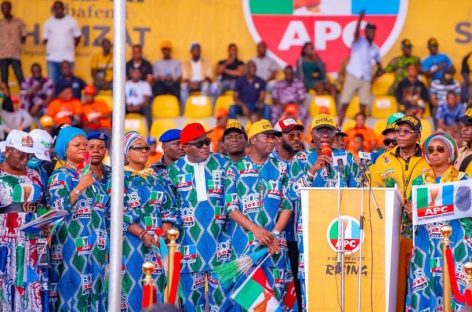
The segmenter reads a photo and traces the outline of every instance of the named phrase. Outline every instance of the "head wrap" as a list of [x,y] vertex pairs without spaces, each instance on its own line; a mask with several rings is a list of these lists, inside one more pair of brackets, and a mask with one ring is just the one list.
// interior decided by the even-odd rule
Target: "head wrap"
[[74,127],[65,127],[60,130],[55,142],[54,150],[59,158],[59,159],[64,160],[66,160],[66,151],[69,143],[77,136],[82,136],[87,139],[87,134],[81,129]]
[[430,164],[429,157],[428,148],[430,144],[433,140],[438,140],[442,142],[447,146],[449,153],[449,164],[453,164],[457,158],[458,156],[458,149],[457,145],[455,141],[451,136],[446,133],[438,132],[436,132],[425,139],[423,146],[423,152],[425,156],[426,161]]
[[146,140],[142,135],[135,131],[129,131],[131,132],[127,132],[124,137],[124,151],[125,159],[129,152],[130,148],[134,142],[135,142],[140,139],[142,139],[145,143],[146,141]]

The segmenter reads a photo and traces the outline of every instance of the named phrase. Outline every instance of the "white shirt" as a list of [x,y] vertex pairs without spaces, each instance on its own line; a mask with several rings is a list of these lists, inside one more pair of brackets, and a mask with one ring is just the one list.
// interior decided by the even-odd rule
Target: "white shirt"
[[62,18],[58,19],[53,16],[46,21],[43,27],[43,39],[47,41],[46,52],[46,61],[60,62],[65,61],[73,62],[75,58],[75,38],[80,37],[81,35],[81,31],[75,19],[68,15],[66,15]]
[[358,40],[354,41],[351,48],[351,53],[349,62],[346,68],[347,72],[352,75],[359,79],[370,81],[372,76],[372,65],[376,62],[380,62],[380,53],[379,49],[375,43],[369,44],[368,40],[364,37],[359,37]]
[[200,59],[196,62],[192,60],[190,61],[191,69],[192,74],[191,81],[202,81],[204,77],[203,78],[202,72],[202,68],[201,59]]
[[195,187],[197,194],[197,202],[200,202],[208,200],[207,189],[206,179],[205,174],[205,169],[208,162],[209,158],[208,158],[204,161],[198,163],[194,163],[189,161],[187,156],[184,157],[186,163],[194,168],[194,173],[195,183]]
[[256,64],[256,75],[266,81],[272,75],[273,71],[277,71],[279,68],[276,62],[271,58],[267,56],[263,57],[264,58],[255,57],[251,60]]
[[131,81],[133,80],[129,80],[125,82],[126,105],[134,105],[138,106],[139,105],[144,104],[145,99],[143,98],[146,96],[150,97],[152,94],[151,87],[149,83],[141,80],[137,82]]

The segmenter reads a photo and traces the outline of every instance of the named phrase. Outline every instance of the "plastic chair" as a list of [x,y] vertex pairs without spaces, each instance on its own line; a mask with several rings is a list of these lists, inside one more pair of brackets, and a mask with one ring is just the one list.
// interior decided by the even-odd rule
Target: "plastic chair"
[[315,116],[321,113],[320,111],[323,107],[327,109],[328,110],[330,115],[336,116],[337,114],[336,105],[335,101],[333,97],[329,95],[316,95],[311,98],[310,108],[309,112],[311,116]]
[[174,129],[177,128],[177,124],[175,120],[175,119],[168,118],[164,118],[162,119],[157,119],[153,121],[150,132],[150,135],[158,140],[161,135],[166,131],[170,129]]
[[199,96],[191,95],[187,100],[185,104],[184,117],[189,118],[206,118],[211,116],[212,110],[211,101],[208,96],[204,96],[198,95]]
[[222,95],[217,98],[215,103],[214,114],[220,109],[226,109],[228,112],[230,108],[230,106],[234,104],[234,100],[233,95],[229,95],[223,94],[225,95]]
[[385,74],[384,74],[374,81],[372,88],[372,94],[376,96],[383,95],[387,95],[390,88],[394,83],[395,81],[395,74],[393,73],[387,73]]
[[424,141],[427,137],[433,133],[433,126],[430,119],[421,119],[422,128],[421,137],[421,142],[425,142]]
[[360,105],[359,98],[357,95],[353,97],[353,98],[348,106],[346,113],[346,118],[354,118],[357,113],[360,112]]
[[211,130],[209,126],[208,119],[204,118],[190,118],[185,120],[184,121],[184,127],[189,124],[192,123],[198,123],[202,124],[205,130],[207,131]]
[[380,119],[375,121],[374,128],[373,128],[376,135],[380,138],[382,137],[382,131],[384,131],[386,127],[386,119]]
[[95,96],[95,99],[98,100],[104,101],[108,106],[111,109],[113,109],[113,96],[108,94],[100,94]]
[[146,138],[148,137],[148,125],[146,120],[145,117],[139,114],[134,113],[130,113],[126,115],[125,120],[125,132],[132,131],[136,131]]
[[392,96],[376,96],[373,103],[371,112],[371,116],[374,118],[387,118],[398,111],[396,99]]
[[179,108],[179,102],[177,98],[173,95],[162,95],[155,97],[152,103],[152,114],[153,118],[175,118],[180,116]]
[[351,119],[345,119],[343,123],[342,130],[344,132],[348,131],[347,130],[352,128],[356,125],[355,120]]

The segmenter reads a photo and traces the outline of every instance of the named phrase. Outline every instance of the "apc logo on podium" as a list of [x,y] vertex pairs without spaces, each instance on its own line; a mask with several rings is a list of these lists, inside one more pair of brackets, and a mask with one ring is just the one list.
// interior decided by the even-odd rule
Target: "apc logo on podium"
[[[348,216],[341,216],[342,223],[341,228],[343,232],[344,236],[344,249],[346,254],[352,254],[358,251],[360,245],[363,238],[361,234],[360,226],[359,222],[355,218]],[[338,221],[336,217],[329,225],[327,231],[327,237],[328,243],[332,249],[336,252],[342,248],[341,243],[341,236],[339,232]]]

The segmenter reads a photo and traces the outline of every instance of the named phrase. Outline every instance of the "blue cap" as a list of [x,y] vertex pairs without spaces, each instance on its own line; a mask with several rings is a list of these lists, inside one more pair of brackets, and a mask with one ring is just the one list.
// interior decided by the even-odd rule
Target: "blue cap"
[[147,144],[149,145],[156,144],[157,142],[156,138],[152,137],[148,137],[147,140]]
[[96,132],[91,132],[87,134],[87,139],[90,140],[97,139],[95,140],[100,140],[104,141],[106,146],[108,146],[108,144],[109,136],[106,134],[102,132],[94,131]]
[[177,129],[171,129],[166,131],[160,136],[159,141],[163,143],[164,143],[176,140],[180,140],[180,136],[181,130]]

